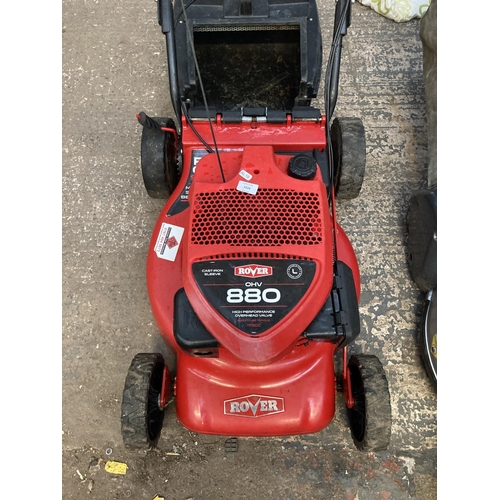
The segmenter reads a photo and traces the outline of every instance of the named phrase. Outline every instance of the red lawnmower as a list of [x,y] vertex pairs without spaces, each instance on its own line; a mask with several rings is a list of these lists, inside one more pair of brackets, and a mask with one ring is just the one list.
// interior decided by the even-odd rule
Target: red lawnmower
[[175,374],[170,372],[161,354],[140,353],[133,359],[125,383],[122,405],[122,437],[128,449],[148,449],[158,442],[168,399],[174,396],[178,420],[192,432],[230,436],[284,436],[313,433],[325,428],[334,418],[336,391],[344,394],[352,437],[357,448],[370,452],[388,447],[391,430],[391,408],[387,381],[382,364],[374,355],[347,355],[348,346],[360,333],[359,309],[360,279],[356,256],[347,236],[336,221],[335,200],[355,198],[361,190],[365,165],[364,127],[358,118],[332,118],[337,98],[342,39],[350,24],[351,0],[338,0],[325,86],[325,115],[310,105],[318,90],[322,55],[318,14],[315,1],[221,0],[158,0],[158,19],[166,38],[171,99],[178,124],[169,118],[151,118],[142,112],[137,117],[142,126],[141,161],[145,186],[151,197],[168,199],[153,230],[147,261],[148,293],[158,329],[177,359]]

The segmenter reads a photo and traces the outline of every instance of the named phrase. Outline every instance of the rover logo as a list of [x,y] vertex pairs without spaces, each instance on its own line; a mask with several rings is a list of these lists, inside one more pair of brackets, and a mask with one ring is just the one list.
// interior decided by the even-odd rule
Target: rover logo
[[251,265],[238,266],[234,268],[234,274],[237,276],[252,277],[256,277],[269,276],[273,275],[273,268],[270,266],[266,266],[254,264],[249,264]]
[[282,398],[254,394],[224,401],[224,414],[234,416],[255,418],[262,417],[278,413],[284,412],[284,399]]

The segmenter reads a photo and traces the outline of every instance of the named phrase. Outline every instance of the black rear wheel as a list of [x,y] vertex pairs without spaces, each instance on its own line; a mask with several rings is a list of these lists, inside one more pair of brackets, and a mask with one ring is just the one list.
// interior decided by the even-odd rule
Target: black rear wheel
[[362,122],[359,118],[335,118],[330,129],[330,135],[333,149],[334,169],[334,177],[333,181],[334,187],[335,197],[340,200],[350,200],[356,198],[360,193],[364,178],[366,159],[366,152],[365,131]]
[[164,366],[164,357],[160,354],[141,353],[135,356],[129,368],[125,383],[121,408],[121,430],[125,448],[137,450],[146,450],[155,447],[160,437],[164,416],[164,409],[160,407],[160,396],[162,387]]
[[[149,196],[153,198],[166,199],[171,195],[177,184],[179,179],[179,174],[177,164],[177,153],[174,133],[143,127],[141,142],[141,166],[144,183]],[[173,120],[169,118],[152,118],[163,127],[175,129],[175,124]]]
[[354,403],[354,407],[347,410],[350,429],[355,446],[361,451],[378,451],[387,449],[390,440],[392,420],[391,413],[390,395],[386,376],[382,364],[376,356],[363,354],[351,356],[348,364],[350,373]]

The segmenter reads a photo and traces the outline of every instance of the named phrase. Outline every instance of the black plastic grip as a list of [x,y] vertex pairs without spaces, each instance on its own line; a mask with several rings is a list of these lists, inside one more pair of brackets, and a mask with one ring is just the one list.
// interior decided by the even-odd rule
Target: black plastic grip
[[145,112],[141,111],[140,113],[136,115],[137,118],[140,124],[144,127],[155,130],[161,130],[161,125],[152,118],[148,116]]

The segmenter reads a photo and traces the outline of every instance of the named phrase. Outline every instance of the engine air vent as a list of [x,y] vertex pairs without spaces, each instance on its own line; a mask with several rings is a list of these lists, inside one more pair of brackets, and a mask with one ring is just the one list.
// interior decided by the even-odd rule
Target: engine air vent
[[255,259],[253,260],[262,259],[285,260],[294,260],[313,261],[314,259],[307,257],[285,254],[278,253],[260,252],[234,252],[236,253],[217,254],[208,256],[198,259],[200,261],[228,260],[243,259]]
[[279,189],[261,188],[254,196],[235,190],[223,190],[212,192],[198,193],[195,198],[192,213],[191,243],[197,245],[223,245],[243,247],[248,246],[278,247],[284,245],[316,245],[322,242],[323,223],[321,215],[319,194]]

